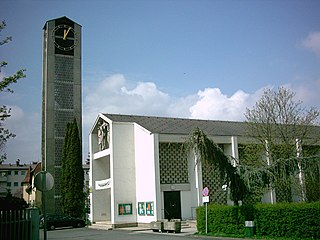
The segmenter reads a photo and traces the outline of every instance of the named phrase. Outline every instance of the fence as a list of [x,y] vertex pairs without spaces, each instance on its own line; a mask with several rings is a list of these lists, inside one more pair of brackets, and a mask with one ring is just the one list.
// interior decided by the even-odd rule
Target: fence
[[31,209],[15,210],[0,210],[0,240],[6,240],[4,239],[13,240],[39,240],[39,210],[35,208],[29,208]]

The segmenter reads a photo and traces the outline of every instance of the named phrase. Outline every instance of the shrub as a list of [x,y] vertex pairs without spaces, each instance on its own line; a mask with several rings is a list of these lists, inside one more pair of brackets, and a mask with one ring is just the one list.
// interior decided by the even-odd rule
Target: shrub
[[[273,204],[259,204],[252,206],[229,206],[212,204],[208,205],[208,232],[220,234],[229,234],[244,235],[245,229],[245,221],[250,221],[254,220],[255,224],[255,231],[258,236],[281,237],[285,237],[294,239],[309,238],[320,239],[320,202],[314,203],[282,203],[271,205]],[[197,210],[197,228],[199,233],[205,233],[205,207],[199,207]]]
[[255,206],[256,211],[255,212],[256,234],[262,236],[288,237],[293,238],[313,238],[320,239],[320,201],[315,203],[282,203],[273,205],[267,204],[259,204]]
[[9,195],[5,197],[0,197],[0,210],[19,210],[24,209],[28,207],[28,205],[25,201],[24,199],[12,196],[13,195]]
[[[231,234],[244,234],[244,224],[245,220],[244,215],[241,214],[238,207],[210,204],[208,207],[208,232],[222,233]],[[197,209],[197,226],[198,232],[203,233],[205,232],[205,207],[201,207]]]

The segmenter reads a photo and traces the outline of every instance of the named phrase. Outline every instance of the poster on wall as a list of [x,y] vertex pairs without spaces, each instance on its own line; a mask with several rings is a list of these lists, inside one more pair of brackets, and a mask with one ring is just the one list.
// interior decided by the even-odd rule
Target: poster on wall
[[127,203],[123,204],[118,204],[118,214],[121,215],[132,215],[132,203]]
[[100,181],[95,181],[95,190],[101,190],[111,188],[112,181],[110,177],[109,179],[99,180]]
[[146,214],[149,216],[153,216],[154,214],[154,202],[146,202]]
[[138,202],[138,214],[141,215],[145,215],[145,202]]

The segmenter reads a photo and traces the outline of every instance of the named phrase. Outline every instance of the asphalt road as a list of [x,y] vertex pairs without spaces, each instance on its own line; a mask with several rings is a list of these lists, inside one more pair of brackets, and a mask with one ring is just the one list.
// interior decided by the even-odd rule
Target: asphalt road
[[[207,240],[208,238],[189,236],[177,233],[178,234],[170,233],[153,233],[151,230],[147,231],[139,231],[117,230],[100,230],[88,228],[70,228],[66,229],[58,229],[51,231],[47,231],[47,240],[68,240],[72,239],[83,240],[104,240],[108,239],[113,240],[171,240],[194,239],[201,240],[205,239]],[[43,240],[44,238],[43,234],[43,230],[40,230],[40,239]]]

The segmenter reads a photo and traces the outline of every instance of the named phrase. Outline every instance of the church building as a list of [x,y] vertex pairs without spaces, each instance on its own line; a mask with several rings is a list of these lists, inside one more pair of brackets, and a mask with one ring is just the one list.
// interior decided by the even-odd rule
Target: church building
[[245,141],[244,131],[245,127],[243,122],[211,121],[173,118],[107,114],[99,114],[90,132],[90,183],[91,189],[90,198],[91,206],[90,219],[93,223],[102,222],[107,222],[114,227],[143,224],[162,219],[195,219],[195,211],[197,207],[203,205],[203,190],[206,186],[209,190],[210,202],[228,203],[228,193],[220,179],[218,174],[214,174],[212,170],[197,164],[194,155],[184,153],[182,145],[188,138],[192,131],[197,127],[201,129],[222,148],[225,154],[234,158],[238,159],[238,141]]

